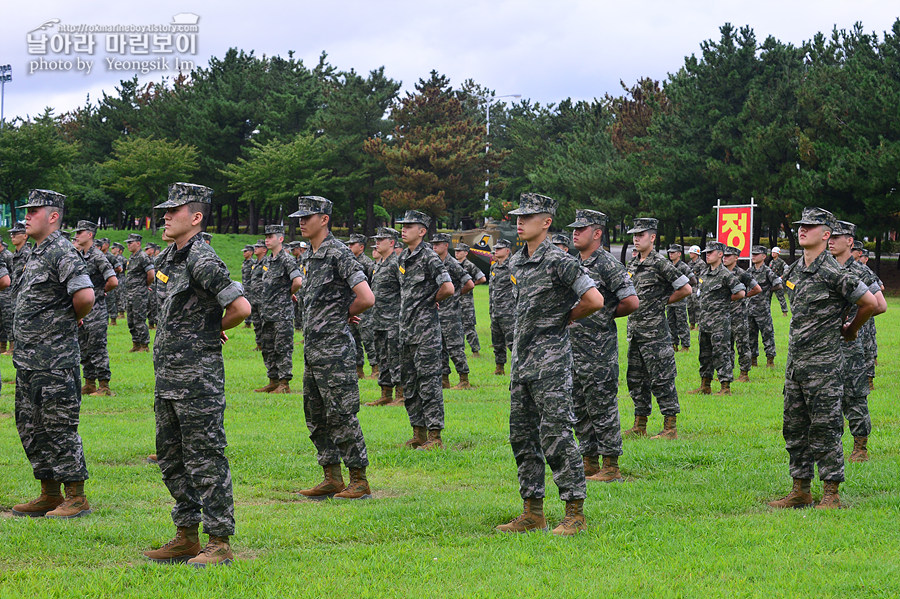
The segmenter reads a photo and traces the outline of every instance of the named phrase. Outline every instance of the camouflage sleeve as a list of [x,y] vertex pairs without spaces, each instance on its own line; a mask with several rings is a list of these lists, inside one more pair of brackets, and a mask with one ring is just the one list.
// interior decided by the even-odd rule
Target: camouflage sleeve
[[101,253],[96,260],[98,269],[105,281],[115,276],[115,272],[112,266],[107,258]]
[[753,276],[748,274],[747,281],[745,285],[748,289],[752,289],[756,287],[756,286],[760,284],[753,278]]
[[439,286],[445,283],[453,283],[445,265],[436,254],[432,254],[427,264],[425,265],[429,275],[435,282]]
[[10,276],[10,272],[5,263],[0,262],[0,279],[4,276]]
[[669,282],[674,290],[677,290],[689,284],[689,280],[687,276],[681,273],[672,263],[667,260],[659,260],[658,272],[665,280]]
[[356,259],[349,250],[338,254],[336,266],[337,271],[340,277],[346,281],[351,290],[360,283],[368,281],[363,265]]
[[859,277],[852,273],[843,270],[839,271],[829,271],[829,282],[849,303],[854,304],[862,298],[868,290],[867,285],[861,281]]
[[89,288],[93,289],[93,286],[88,275],[84,260],[73,248],[71,252],[64,252],[59,254],[56,265],[59,282],[66,285],[67,293],[71,296],[75,294],[78,290]]
[[732,295],[736,294],[742,291],[746,291],[748,289],[746,287],[734,273],[728,270],[726,282],[731,291]]
[[476,266],[473,263],[473,272],[469,274],[471,274],[473,281],[477,281],[483,279],[481,278],[485,278],[485,274]]
[[603,260],[601,273],[604,278],[607,287],[612,290],[620,301],[637,294],[632,281],[622,264],[610,256],[607,256],[607,259]]
[[783,285],[783,280],[769,267],[764,265],[766,277],[767,277],[769,281],[771,286],[774,287],[779,285]]
[[596,284],[589,275],[586,269],[579,264],[573,257],[567,254],[561,254],[556,264],[556,274],[562,284],[572,289],[578,298],[581,298],[586,292],[592,288],[596,288]]
[[867,290],[874,294],[881,292],[881,287],[877,277],[872,270],[867,268],[860,270],[860,280],[867,286]]
[[145,262],[143,265],[144,272],[148,273],[155,270],[155,262],[148,257],[142,252],[143,259]]
[[191,266],[191,277],[201,288],[214,295],[220,306],[224,308],[243,295],[242,287],[237,283],[231,280],[228,269],[218,256],[212,253],[205,255],[200,255]]
[[693,270],[683,261],[679,262],[680,269],[684,275],[688,277],[689,283],[692,287],[697,285],[697,278]]
[[453,272],[460,281],[460,285],[464,285],[473,279],[466,270],[458,261],[450,260],[448,258],[447,264],[449,265],[447,270],[452,270]]
[[295,259],[288,254],[284,253],[281,258],[284,264],[285,270],[288,274],[288,278],[292,281],[298,277],[302,277],[302,273],[298,267]]

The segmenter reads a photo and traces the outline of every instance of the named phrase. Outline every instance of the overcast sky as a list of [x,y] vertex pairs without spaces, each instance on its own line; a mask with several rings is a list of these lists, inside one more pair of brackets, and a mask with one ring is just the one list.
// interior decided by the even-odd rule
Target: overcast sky
[[[434,69],[450,77],[455,86],[469,77],[500,94],[519,94],[545,104],[567,98],[590,99],[619,91],[619,79],[631,83],[643,75],[661,79],[678,69],[687,55],[698,53],[701,40],[719,38],[719,27],[727,21],[736,26],[751,25],[760,41],[769,35],[797,45],[820,31],[849,27],[860,20],[867,31],[889,31],[900,12],[895,2],[866,0],[644,1],[571,0],[415,1],[398,0],[252,1],[157,0],[152,2],[66,2],[47,0],[40,2],[11,2],[0,11],[0,65],[12,64],[13,81],[5,87],[5,118],[34,116],[50,105],[58,114],[84,104],[88,93],[93,103],[103,89],[112,95],[119,80],[132,77],[133,70],[109,67],[105,47],[111,34],[95,33],[93,54],[65,50],[59,55],[40,56],[27,43],[29,32],[57,18],[59,22],[30,34],[74,43],[73,34],[59,32],[62,25],[160,25],[172,23],[175,14],[188,13],[199,15],[195,51],[167,55],[171,67],[175,57],[205,65],[210,56],[222,56],[230,46],[264,55],[285,55],[291,50],[311,68],[324,50],[333,66],[365,73],[384,64],[388,76],[403,82],[405,90]],[[72,60],[70,71],[49,70],[53,65],[39,60]],[[152,54],[145,56],[112,56],[124,60],[158,60],[166,55]],[[78,72],[78,57],[83,65],[92,60],[91,73]],[[142,80],[159,80],[164,73],[153,72]]]

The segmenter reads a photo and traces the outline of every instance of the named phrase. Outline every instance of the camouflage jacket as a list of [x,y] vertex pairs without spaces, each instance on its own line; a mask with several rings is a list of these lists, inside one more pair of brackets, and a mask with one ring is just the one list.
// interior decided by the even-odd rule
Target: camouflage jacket
[[[486,278],[484,273],[471,261],[468,259],[464,259],[460,264],[475,283],[483,278]],[[469,303],[474,302],[474,295],[470,293],[463,296],[463,300]]]
[[511,258],[507,258],[504,262],[494,262],[491,266],[489,284],[489,308],[492,319],[515,318],[515,301],[514,287],[511,280],[509,267]]
[[7,298],[3,301],[8,301],[12,294],[12,290],[14,278],[13,254],[8,249],[4,249],[0,254],[0,278],[7,275],[10,276],[10,286],[0,292],[0,296]]
[[399,323],[401,298],[400,279],[400,273],[398,269],[398,257],[392,252],[387,258],[382,260],[376,264],[373,276],[373,291],[375,298],[375,304],[372,309],[373,313],[372,319],[374,330],[388,330],[395,329]]
[[106,294],[105,289],[106,281],[111,277],[115,276],[115,271],[105,256],[97,247],[93,246],[81,254],[86,264],[87,273],[93,285],[95,297],[95,305],[105,301]]
[[[740,266],[735,265],[733,272],[740,282],[744,285],[747,292],[749,293],[758,283],[752,275]],[[745,297],[744,299],[734,302],[732,302],[730,307],[732,315],[738,315],[746,311],[749,305],[749,299]]]
[[261,294],[262,278],[265,271],[264,269],[269,258],[268,255],[264,255],[257,259],[252,267],[250,283],[247,289],[248,293],[248,298],[258,309]]
[[330,232],[316,251],[311,248],[307,251],[306,270],[303,285],[304,317],[304,360],[308,365],[323,366],[352,362],[356,349],[348,322],[350,306],[355,296],[351,288],[367,280],[362,266],[346,245],[339,241]]
[[704,259],[698,258],[688,263],[688,265],[692,271],[699,284],[699,278],[703,272],[707,269],[708,266]]
[[77,334],[77,321],[71,297],[78,291],[92,287],[84,261],[73,245],[57,230],[52,233],[32,251],[17,283],[17,295],[13,327],[15,340],[13,362],[16,369],[33,370],[57,370],[77,367],[81,361]]
[[469,282],[472,278],[455,258],[448,253],[443,262],[454,286],[454,291],[453,295],[443,300],[439,303],[439,312],[443,314],[448,314],[460,311],[460,300],[462,287]]
[[574,257],[553,245],[548,237],[538,246],[533,255],[529,255],[527,245],[510,259],[511,280],[515,288],[516,302],[515,306],[516,320],[511,362],[511,380],[515,382],[536,380],[550,377],[563,376],[573,369],[573,361],[568,326],[571,309],[588,290],[597,286]]
[[452,281],[444,264],[430,246],[423,241],[412,253],[408,247],[402,251],[398,260],[398,270],[400,274],[401,296],[400,339],[402,343],[418,345],[435,343],[440,344],[441,332],[435,297],[440,285]]
[[[842,269],[856,275],[873,295],[881,291],[880,281],[873,271],[864,265],[857,261],[852,256],[842,265]],[[850,321],[855,317],[859,307],[854,304],[846,315],[845,320]]]
[[147,274],[154,269],[154,264],[144,251],[138,251],[129,258],[127,262],[124,288],[129,294],[135,291],[139,291],[148,287],[147,278]]
[[807,267],[802,257],[791,264],[785,271],[784,280],[792,312],[790,327],[786,374],[790,378],[799,377],[801,381],[813,382],[817,376],[828,376],[841,368],[841,329],[845,316],[854,304],[866,293],[868,287],[853,273],[843,269],[826,249]]
[[716,269],[706,269],[699,278],[699,331],[706,333],[712,333],[721,329],[724,321],[730,318],[732,305],[741,303],[738,301],[732,301],[731,296],[742,291],[746,291],[746,287],[733,272],[726,268],[722,263]]
[[295,258],[282,248],[280,252],[268,258],[266,263],[262,265],[262,274],[257,296],[259,313],[262,320],[267,321],[292,320],[294,316],[294,309],[291,290],[293,278],[303,276],[297,266]]
[[253,258],[243,260],[241,267],[241,282],[245,288],[249,287],[251,279],[253,268],[254,262]]
[[630,260],[626,267],[640,301],[639,308],[628,317],[627,332],[628,339],[642,340],[646,341],[659,339],[670,336],[665,310],[671,294],[689,283],[689,278],[678,270],[669,260],[652,251],[642,262],[638,256]]
[[763,263],[758,269],[753,264],[746,272],[760,285],[762,292],[748,299],[751,310],[771,310],[771,296],[774,288],[783,284],[781,278],[770,268]]
[[13,302],[18,293],[18,284],[21,279],[27,262],[33,249],[29,243],[27,243],[20,249],[13,253],[13,269],[11,272],[11,283],[10,288],[13,290]]
[[192,238],[179,250],[174,243],[163,250],[157,258],[158,266],[155,290],[159,305],[157,332],[153,346],[153,357],[156,376],[156,390],[172,397],[183,398],[224,393],[224,371],[221,340],[223,309],[243,295],[240,285],[232,281],[228,269],[210,245],[198,234]]
[[787,266],[786,262],[780,257],[773,258],[768,265],[777,276],[783,278],[783,276]]
[[[677,263],[673,263],[677,270],[688,277],[689,284],[693,287],[697,286],[697,277],[693,269],[683,260],[679,260]],[[690,298],[686,297],[678,301],[674,305],[685,303]]]
[[367,282],[371,283],[373,279],[375,266],[375,262],[364,253],[355,258],[360,264],[367,279]]

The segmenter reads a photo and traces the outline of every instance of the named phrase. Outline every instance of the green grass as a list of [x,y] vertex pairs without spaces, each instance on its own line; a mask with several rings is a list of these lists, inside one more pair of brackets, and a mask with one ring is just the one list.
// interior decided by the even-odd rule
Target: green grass
[[[545,535],[501,536],[492,530],[521,509],[514,462],[508,443],[508,378],[492,376],[486,287],[475,289],[483,356],[470,361],[476,391],[446,391],[446,451],[425,453],[399,449],[410,433],[404,408],[361,408],[360,417],[368,444],[373,501],[347,503],[302,501],[295,492],[321,477],[302,416],[302,395],[264,396],[251,391],[267,381],[250,329],[238,328],[226,346],[228,454],[233,474],[238,532],[232,540],[238,559],[231,567],[201,571],[146,563],[140,552],[169,540],[174,530],[169,515],[172,502],[156,467],[143,462],[154,446],[151,355],[126,353],[131,341],[123,322],[109,330],[115,398],[84,398],[80,424],[91,477],[86,487],[95,514],[68,522],[11,518],[9,507],[34,495],[37,488],[14,427],[14,386],[5,384],[0,395],[0,597],[205,597],[364,596],[417,597],[528,596],[795,597],[896,596],[900,591],[900,530],[897,525],[898,419],[896,367],[899,301],[891,300],[888,314],[879,318],[880,367],[870,402],[874,427],[869,464],[848,464],[841,497],[849,509],[824,513],[813,510],[773,512],[764,503],[787,492],[790,483],[780,427],[787,320],[775,313],[779,352],[774,370],[754,369],[751,384],[734,384],[735,396],[726,398],[686,395],[698,383],[696,347],[677,357],[682,408],[678,441],[628,440],[620,462],[628,483],[609,485],[589,483],[586,507],[590,532],[572,540]],[[214,242],[235,273],[243,237],[217,236]],[[547,514],[553,525],[562,517],[563,507],[548,472]],[[630,426],[634,413],[624,385],[624,359],[619,393],[623,425]],[[363,402],[379,396],[375,380],[360,383]],[[302,345],[294,352],[296,391],[301,387]],[[0,357],[3,380],[12,378],[11,358]],[[661,417],[655,411],[650,428],[661,429]],[[624,356],[624,323],[620,323],[620,353]],[[821,483],[815,482],[814,495],[821,496]],[[853,444],[845,432],[845,450]]]

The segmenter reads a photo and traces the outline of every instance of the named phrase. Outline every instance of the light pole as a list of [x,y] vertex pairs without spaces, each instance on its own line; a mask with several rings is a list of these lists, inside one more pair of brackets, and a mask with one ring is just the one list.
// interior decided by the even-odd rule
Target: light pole
[[0,128],[2,128],[4,123],[4,116],[5,90],[5,83],[11,81],[12,78],[11,73],[11,65],[7,64],[8,65],[0,65]]
[[[490,144],[489,138],[490,132],[490,108],[492,103],[497,99],[510,97],[515,98],[521,98],[522,94],[508,94],[491,98],[487,98],[486,107],[486,147],[485,151],[486,157],[489,152]],[[490,171],[488,167],[486,170],[485,193],[484,197],[485,207],[485,213],[489,208],[489,193]]]

